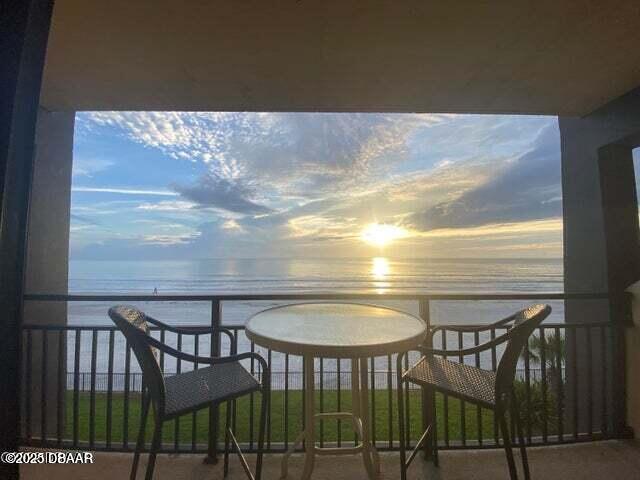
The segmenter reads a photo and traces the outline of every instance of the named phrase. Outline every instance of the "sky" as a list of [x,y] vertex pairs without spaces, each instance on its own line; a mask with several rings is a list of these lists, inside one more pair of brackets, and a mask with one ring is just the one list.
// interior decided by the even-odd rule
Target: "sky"
[[70,237],[70,259],[113,260],[150,259],[349,257],[387,256],[401,258],[460,257],[526,258],[562,256],[562,205],[559,134],[557,117],[484,115],[167,112],[84,112],[76,114]]

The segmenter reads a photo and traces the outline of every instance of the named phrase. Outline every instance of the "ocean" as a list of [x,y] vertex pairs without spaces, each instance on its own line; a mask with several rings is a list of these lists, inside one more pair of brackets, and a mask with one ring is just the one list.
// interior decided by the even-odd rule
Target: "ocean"
[[[127,294],[150,295],[156,291],[160,295],[303,293],[349,292],[372,293],[371,303],[394,307],[415,314],[419,313],[417,301],[385,300],[384,293],[531,293],[564,291],[562,259],[396,259],[376,257],[372,258],[272,259],[218,259],[175,261],[70,261],[69,290],[71,294]],[[499,319],[533,302],[529,301],[433,301],[430,308],[432,324],[461,324],[488,323]],[[173,325],[209,325],[210,318],[210,302],[165,301],[161,302],[131,302],[157,319]],[[111,302],[70,302],[68,306],[69,325],[113,325],[106,314]],[[275,301],[235,301],[222,303],[222,325],[242,325],[253,313],[280,303]],[[97,359],[99,371],[105,371],[107,363],[106,334],[100,334]],[[546,322],[564,322],[564,306],[562,301],[549,301],[554,311]],[[124,345],[121,339],[116,341],[114,369],[124,372]],[[88,365],[90,354],[83,333],[81,353],[81,364]],[[273,371],[284,370],[283,356],[273,353]],[[194,352],[194,339],[184,338],[182,347],[185,351]],[[200,353],[209,352],[209,339],[201,338],[198,347]],[[239,352],[251,348],[245,336],[239,336]],[[290,358],[289,370],[294,371],[301,369],[299,359]],[[387,368],[386,359],[378,359],[375,364],[381,369]],[[164,365],[168,372],[175,370],[176,364],[169,361]],[[451,348],[457,347],[457,339],[446,339]],[[176,338],[167,335],[167,343],[176,345]],[[325,369],[335,368],[334,361],[326,361]],[[68,365],[74,364],[70,347]],[[464,344],[468,345],[474,339],[464,338]],[[137,371],[137,365],[132,365],[132,371]],[[223,352],[229,348],[225,341]]]
[[[410,302],[384,301],[384,293],[518,293],[561,292],[563,288],[562,259],[395,259],[377,257],[373,258],[287,259],[218,259],[175,261],[70,261],[69,290],[71,294],[127,294],[150,295],[156,291],[161,295],[183,295],[239,293],[243,294],[352,292],[371,293],[375,303],[399,306],[414,312],[417,306]],[[473,323],[490,321],[492,312],[498,315],[523,302],[449,302],[439,301],[432,304],[432,322],[437,323]],[[176,324],[206,324],[210,322],[209,303],[197,302],[186,305],[182,302],[154,302],[148,305],[160,319],[165,318]],[[105,312],[109,305],[98,302],[83,303],[75,302],[69,305],[69,323],[74,324],[111,324]],[[240,324],[258,308],[265,308],[265,302],[224,302],[223,307],[223,324]],[[555,308],[553,321],[562,321],[562,309]]]

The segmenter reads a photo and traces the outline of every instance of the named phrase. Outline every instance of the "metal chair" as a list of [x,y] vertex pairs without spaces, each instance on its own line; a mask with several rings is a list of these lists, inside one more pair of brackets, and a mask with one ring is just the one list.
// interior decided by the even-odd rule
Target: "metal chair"
[[[488,331],[497,328],[509,328],[507,332],[483,344],[460,350],[442,350],[425,347],[421,348],[422,358],[412,367],[402,374],[402,363],[406,353],[398,356],[397,364],[398,380],[398,406],[400,447],[401,479],[406,480],[407,469],[421,448],[432,449],[434,464],[438,466],[435,400],[435,392],[440,392],[459,399],[476,404],[493,411],[501,430],[511,479],[517,480],[517,472],[512,451],[511,436],[505,416],[510,407],[518,434],[525,479],[530,480],[530,475],[525,445],[518,407],[513,391],[513,386],[518,360],[531,334],[551,312],[549,305],[534,305],[488,326],[470,327],[447,326],[446,329],[461,332],[475,332]],[[409,383],[422,386],[431,411],[431,422],[421,436],[407,461],[406,450],[404,396]],[[447,360],[446,356],[456,356],[461,358],[494,348],[501,344],[506,344],[496,372],[490,371]],[[441,328],[437,327],[431,331],[431,337]]]
[[[130,478],[135,480],[141,451],[144,446],[145,428],[150,405],[153,404],[154,416],[154,429],[145,479],[152,480],[157,452],[160,448],[163,422],[227,401],[225,438],[224,475],[228,474],[229,440],[231,440],[247,476],[252,480],[259,480],[261,476],[265,428],[270,388],[269,382],[270,376],[268,365],[260,355],[252,352],[237,354],[232,348],[232,355],[225,357],[206,357],[196,356],[179,351],[152,337],[149,333],[149,323],[170,332],[185,334],[211,333],[211,329],[194,330],[172,327],[148,316],[133,306],[114,306],[109,311],[110,317],[122,332],[133,350],[142,370],[144,386],[141,421]],[[235,398],[257,391],[261,392],[261,412],[258,439],[258,450],[254,477],[230,427],[231,413]],[[156,357],[157,350],[182,360],[209,366],[165,378]],[[262,367],[261,384],[239,362],[244,359],[256,359]],[[232,338],[232,334],[228,330],[219,329]]]

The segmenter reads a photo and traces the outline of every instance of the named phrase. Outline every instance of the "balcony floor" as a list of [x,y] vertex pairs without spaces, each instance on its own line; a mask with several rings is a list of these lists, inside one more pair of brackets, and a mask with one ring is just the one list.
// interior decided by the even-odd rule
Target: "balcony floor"
[[[537,479],[579,479],[583,480],[607,478],[621,480],[640,478],[640,441],[605,441],[577,445],[529,448],[532,478]],[[436,468],[418,458],[411,467],[409,479],[455,480],[496,480],[508,478],[505,456],[501,450],[477,450],[473,451],[444,451],[440,453],[440,469]],[[21,468],[21,478],[25,480],[69,480],[73,479],[106,480],[128,478],[132,455],[116,453],[97,453],[94,457],[94,465],[53,465],[46,467],[39,465],[26,465]],[[209,480],[222,479],[222,462],[215,466],[203,465],[202,456],[186,455],[159,455],[156,468],[155,480],[170,479]],[[316,457],[313,479],[366,479],[361,457],[352,456]],[[399,478],[398,453],[385,453],[381,455],[383,480]],[[266,455],[263,479],[279,479],[280,455]],[[294,455],[290,461],[289,478],[296,479],[300,477],[303,461],[302,455]],[[246,478],[237,459],[232,458],[229,480]],[[146,462],[143,456],[138,478],[142,478]],[[253,462],[255,457],[249,455],[249,461]]]

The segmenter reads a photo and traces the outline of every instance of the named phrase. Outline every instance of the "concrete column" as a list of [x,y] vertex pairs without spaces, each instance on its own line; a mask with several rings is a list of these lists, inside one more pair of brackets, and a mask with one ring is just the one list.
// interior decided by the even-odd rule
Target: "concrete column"
[[[564,280],[566,293],[583,293],[608,292],[606,246],[597,144],[591,142],[598,137],[584,124],[583,119],[572,119],[560,118],[562,160],[564,247]],[[588,412],[591,405],[593,413],[602,411],[602,396],[596,396],[595,391],[602,391],[605,379],[599,378],[593,384],[594,388],[590,390],[587,378],[602,369],[592,367],[609,361],[601,358],[600,348],[594,358],[593,338],[591,342],[592,348],[588,349],[586,331],[582,329],[576,331],[566,330],[566,357],[567,383],[565,393],[564,431],[572,433],[575,424],[580,432],[587,432],[590,427],[600,431],[601,425],[594,425],[593,416],[590,423]],[[567,323],[607,322],[610,317],[608,300],[567,300],[565,304],[565,318]],[[610,399],[607,404],[609,412],[612,408]],[[611,430],[611,422],[607,422],[606,429]],[[603,339],[597,338],[596,346]],[[572,380],[577,376],[578,382]]]
[[611,380],[613,401],[611,419],[614,432],[624,434],[627,430],[627,416],[625,411],[627,400],[627,384],[632,385],[633,381],[627,381],[625,363],[626,350],[625,329],[633,325],[629,300],[625,293],[625,289],[640,277],[640,234],[638,222],[638,209],[632,150],[630,146],[621,144],[609,144],[599,149],[598,154],[606,246],[608,292],[611,320],[614,326],[611,338],[613,355],[611,361]]
[[[637,142],[640,131],[640,90],[635,90],[584,118],[559,118],[562,155],[564,230],[564,262],[565,292],[570,293],[608,292],[610,300],[581,300],[567,301],[565,306],[566,322],[571,323],[610,322],[615,326],[612,336],[603,339],[597,329],[592,329],[589,340],[584,329],[574,335],[567,333],[567,368],[570,374],[576,370],[579,383],[568,385],[566,423],[572,425],[575,411],[572,407],[577,405],[578,428],[584,432],[591,424],[595,431],[602,427],[594,422],[604,410],[607,416],[604,428],[610,433],[621,434],[625,428],[624,325],[630,324],[626,301],[623,295],[623,290],[640,277],[640,256],[637,205],[631,148]],[[608,353],[603,358],[601,346],[603,342]],[[589,374],[592,379],[592,389],[587,388]],[[594,413],[590,421],[588,414],[590,409]]]
[[[36,130],[34,167],[29,218],[25,286],[25,293],[68,294],[68,270],[72,159],[75,112],[48,112],[40,108]],[[59,348],[60,332],[34,331],[31,337],[31,356],[26,350],[28,338],[23,338],[24,391],[23,412],[23,435],[27,433],[27,400],[30,396],[30,432],[33,437],[40,437],[43,425],[48,436],[55,436],[58,425],[58,406],[64,414],[64,395],[59,402],[57,386],[60,380],[66,381],[66,333],[63,334],[63,352]],[[67,306],[65,302],[40,302],[26,301],[24,307],[24,324],[67,325]],[[25,368],[30,360],[32,369]],[[26,384],[30,376],[31,388]],[[41,388],[46,381],[46,392]]]

